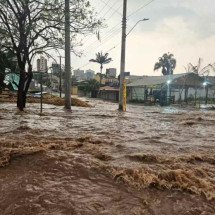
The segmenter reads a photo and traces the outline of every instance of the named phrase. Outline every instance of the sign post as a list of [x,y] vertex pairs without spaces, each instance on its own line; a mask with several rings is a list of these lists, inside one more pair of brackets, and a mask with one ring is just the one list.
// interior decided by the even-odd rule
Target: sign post
[[42,114],[43,104],[43,84],[42,86],[43,78],[43,73],[41,70],[40,75],[40,83],[41,81],[40,86],[40,92],[41,90],[40,94],[41,92],[40,99],[40,114]]

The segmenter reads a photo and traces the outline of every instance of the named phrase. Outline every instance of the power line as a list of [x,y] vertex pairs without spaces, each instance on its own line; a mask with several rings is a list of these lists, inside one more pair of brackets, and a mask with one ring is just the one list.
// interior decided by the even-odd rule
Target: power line
[[[121,43],[120,41],[119,43],[115,45],[115,46],[110,49],[106,51],[105,52],[105,53],[109,53],[114,49],[118,47]],[[80,69],[89,65],[91,62],[89,62],[87,63],[82,66],[78,67],[78,69]]]
[[116,4],[120,2],[118,0],[116,1],[110,6],[108,4],[106,5],[109,6],[109,10],[104,14],[102,18],[104,18],[109,12],[109,11],[113,10],[115,14],[116,13],[119,13],[118,9],[113,9]]
[[97,15],[101,14],[101,13],[107,6],[110,1],[111,0],[108,0],[107,3],[104,4],[103,8],[99,11]]
[[156,0],[150,0],[150,1],[140,7],[134,11],[129,15],[126,17],[128,18],[132,16],[141,10],[145,7],[149,5]]
[[113,10],[121,16],[122,14],[113,8],[113,7],[118,1],[115,2],[113,6],[108,5],[104,0],[99,0],[102,2],[106,4],[107,4],[108,7]]
[[[103,43],[99,45],[94,42],[85,48],[85,50],[88,49],[90,49],[90,53],[91,52],[98,49],[98,48],[102,46],[108,42],[112,39],[119,35],[121,32],[121,22],[119,25],[118,23],[115,27],[111,28],[115,30],[110,30],[108,35],[106,32],[106,36],[103,38],[101,39],[105,42],[101,42]],[[88,51],[87,53],[89,53]],[[119,28],[116,28],[117,27]]]
[[[111,37],[119,30],[114,28],[117,27],[122,23],[118,24],[108,31],[104,37],[103,40],[109,39]],[[134,15],[139,11],[143,9],[145,7],[152,3],[152,2],[156,0],[150,0],[150,1],[141,6],[137,9],[134,11],[129,15],[126,17],[128,18]],[[94,41],[96,42],[93,42],[88,46],[84,49],[86,50],[86,49],[94,47],[94,46],[98,44],[94,44],[98,41]],[[113,7],[116,3],[115,1],[114,4],[112,6],[108,6],[111,8],[109,9],[113,8]],[[104,0],[99,0],[106,4],[108,4],[103,1]],[[114,10],[115,12],[116,14],[116,10]]]
[[[101,47],[111,39],[112,39],[118,35],[121,31],[121,26],[120,28],[116,28],[120,25],[121,25],[121,22],[119,23],[108,31],[103,39],[104,41],[101,45],[97,46],[97,44],[94,43],[96,42],[91,43],[90,45],[85,48],[85,50],[90,48],[90,52],[92,52],[92,50],[96,50],[100,47]],[[151,3],[155,1],[156,0],[150,0],[150,1],[141,6],[134,11],[126,17],[129,18],[135,15],[136,14],[145,7],[146,7],[151,4]],[[107,52],[111,51],[120,45],[120,43],[118,43],[118,44],[109,50]],[[82,68],[86,66],[86,65],[90,65],[89,64],[88,62],[87,64],[79,68]],[[92,47],[96,46],[98,47],[94,48]],[[105,1],[101,0],[99,0],[103,2]],[[115,10],[114,10],[115,12],[117,11]],[[115,36],[112,35],[116,34],[115,35]],[[89,53],[88,51],[87,53]]]
[[[117,27],[121,24],[120,23],[118,24],[112,28],[107,32],[106,33],[104,38],[103,39],[105,38],[106,40],[107,35],[110,36],[107,34],[111,33],[112,30],[115,30],[113,29]],[[113,6],[117,4],[119,1],[117,0],[117,2],[116,0],[112,6],[110,6],[110,8],[105,14],[102,18],[106,18],[105,17],[111,9],[112,7],[113,9]],[[115,10],[114,11],[107,19],[111,18],[116,12],[117,14],[117,11],[123,6],[121,5]],[[93,48],[94,44],[98,41],[96,40],[95,40],[86,47],[88,48],[92,46]],[[85,41],[86,44],[87,40],[88,42],[90,38],[89,38]],[[107,4],[106,2],[105,4]],[[86,51],[86,48],[85,49]]]
[[[114,11],[107,19],[111,18],[116,12]],[[122,6],[122,4],[120,5],[119,6],[116,10],[119,11],[119,10]],[[118,1],[117,0],[117,2],[118,2]]]
[[[156,0],[150,0],[150,1],[141,6],[137,9],[134,11],[129,15],[126,17],[128,18],[134,15],[139,11],[143,9],[145,7],[149,5],[154,1]],[[110,29],[111,34],[106,34],[106,35],[103,39],[105,40],[111,38],[113,34],[114,35],[118,30],[114,30],[112,33]],[[95,42],[91,43],[87,48],[91,48],[94,47],[94,43],[96,46]],[[118,24],[117,25],[118,27]]]
[[[102,37],[102,41],[104,41],[110,38],[116,33],[121,30],[121,25],[120,23],[116,25],[107,32],[106,33],[104,37]],[[97,40],[95,40],[95,41],[88,45],[84,50],[91,48],[94,48],[92,47],[97,46]]]

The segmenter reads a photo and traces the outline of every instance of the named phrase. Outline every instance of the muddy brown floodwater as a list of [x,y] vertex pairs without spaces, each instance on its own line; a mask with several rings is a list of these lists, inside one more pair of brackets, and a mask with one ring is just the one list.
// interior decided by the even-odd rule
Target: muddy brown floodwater
[[96,107],[88,108],[82,108],[74,107],[72,113],[65,112],[63,108],[45,104],[43,114],[39,115],[39,104],[30,104],[24,113],[17,112],[14,104],[5,103],[0,105],[0,215],[50,214],[57,215],[65,214],[84,215],[98,214],[125,215],[152,215],[215,215],[215,112],[211,111],[186,110],[174,107],[165,108],[128,105],[128,112],[122,113],[117,111],[117,104],[94,100],[89,101]]

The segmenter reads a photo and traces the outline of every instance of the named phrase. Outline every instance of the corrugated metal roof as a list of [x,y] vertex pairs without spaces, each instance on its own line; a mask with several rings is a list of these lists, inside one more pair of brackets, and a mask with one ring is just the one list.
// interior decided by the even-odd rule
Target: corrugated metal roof
[[163,76],[148,76],[142,77],[142,78],[127,85],[128,86],[141,86],[154,85],[158,85],[167,83],[168,80],[172,80],[171,81],[177,78],[182,77],[186,75],[184,72],[183,74],[179,74]]
[[[196,74],[192,73],[181,73],[183,74],[178,74],[162,76],[148,76],[142,77],[142,78],[127,85],[129,87],[145,86],[160,85],[166,84],[168,80],[170,80],[172,85],[175,81],[175,84],[181,84],[177,81],[181,78],[183,79],[184,78],[187,76],[191,77],[195,76],[198,80],[202,79],[202,77],[200,77]],[[186,79],[188,80],[187,77]]]

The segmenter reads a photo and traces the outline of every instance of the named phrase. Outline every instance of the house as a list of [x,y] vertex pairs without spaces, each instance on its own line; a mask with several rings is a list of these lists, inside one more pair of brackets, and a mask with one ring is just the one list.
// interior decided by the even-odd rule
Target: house
[[113,78],[109,77],[110,78],[106,78],[105,81],[105,85],[108,86],[113,87],[117,87],[119,84],[119,80],[117,78]]
[[105,85],[105,81],[106,81],[103,73],[100,77],[100,74],[96,74],[94,77],[95,80],[100,83],[100,78],[101,80],[101,84],[104,85]]
[[[199,75],[195,73],[181,73],[183,74],[178,74],[163,76],[144,76],[138,80],[135,81],[127,85],[128,89],[128,100],[133,101],[146,102],[150,98],[157,100],[161,103],[166,103],[168,99],[172,99],[175,101],[187,101],[190,99],[194,99],[201,98],[205,97],[208,89],[208,96],[211,97],[214,92],[213,87],[215,86],[215,82],[211,78],[210,81],[206,81],[206,78]],[[203,85],[206,84],[206,86]]]
[[114,101],[118,101],[119,99],[119,88],[112,87],[108,86],[103,86],[105,87],[101,87],[99,90],[98,97],[105,100]]

